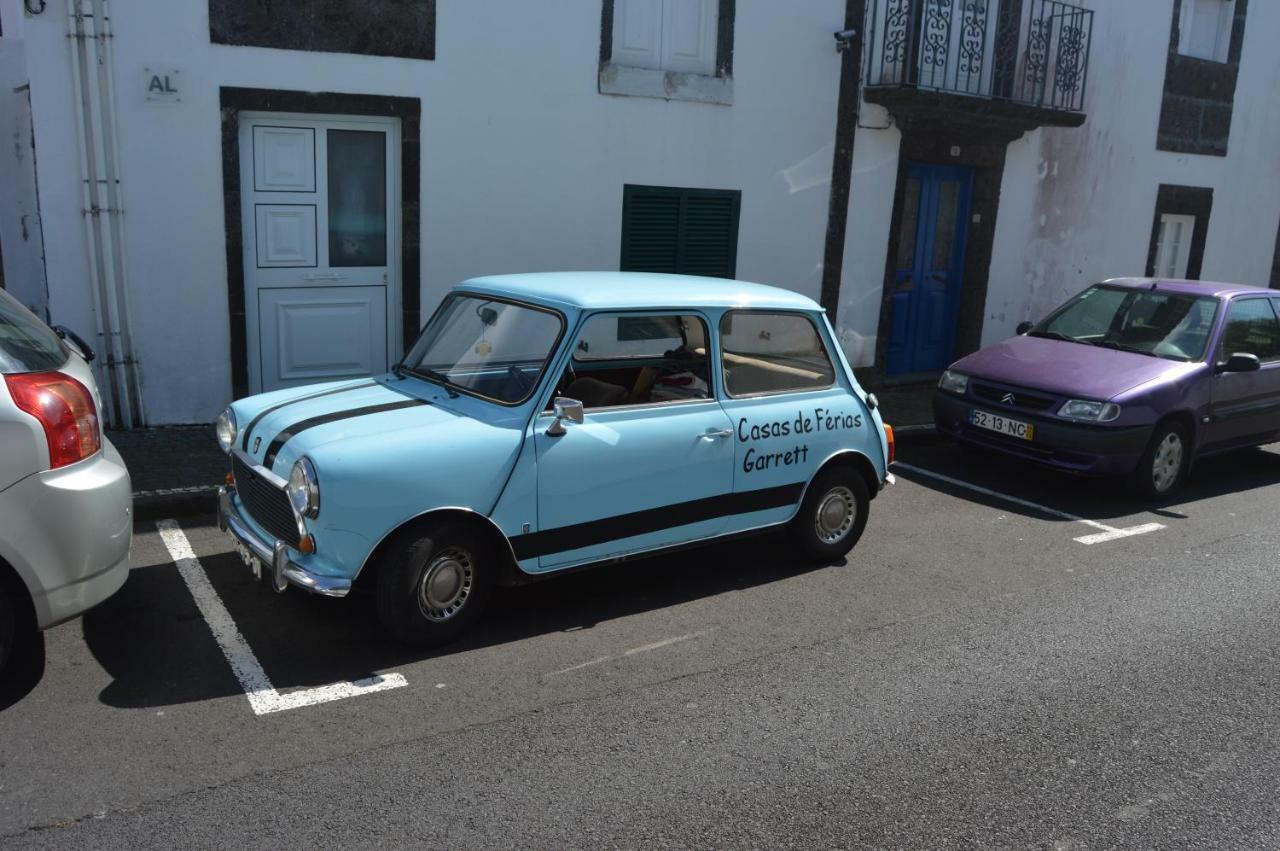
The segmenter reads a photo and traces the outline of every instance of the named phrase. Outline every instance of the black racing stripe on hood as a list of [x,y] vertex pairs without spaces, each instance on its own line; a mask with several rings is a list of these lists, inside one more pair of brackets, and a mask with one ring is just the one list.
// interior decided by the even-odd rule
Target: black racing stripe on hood
[[428,402],[418,399],[407,400],[337,411],[303,420],[290,426],[278,433],[269,445],[261,466],[271,469],[279,450],[291,439],[305,430],[336,421],[429,404]]
[[348,386],[300,396],[267,408],[258,413],[250,422],[245,429],[241,448],[244,452],[249,452],[249,441],[252,431],[260,422],[265,417],[290,405],[322,397],[364,388],[375,385],[377,381],[368,381]]

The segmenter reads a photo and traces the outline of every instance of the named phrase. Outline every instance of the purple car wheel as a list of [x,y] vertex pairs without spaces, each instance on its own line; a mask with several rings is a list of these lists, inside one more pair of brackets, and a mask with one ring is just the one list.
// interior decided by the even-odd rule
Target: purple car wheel
[[1133,475],[1133,484],[1140,495],[1152,498],[1161,498],[1173,492],[1181,482],[1187,465],[1188,455],[1188,444],[1183,429],[1178,425],[1170,423],[1158,426],[1149,445]]

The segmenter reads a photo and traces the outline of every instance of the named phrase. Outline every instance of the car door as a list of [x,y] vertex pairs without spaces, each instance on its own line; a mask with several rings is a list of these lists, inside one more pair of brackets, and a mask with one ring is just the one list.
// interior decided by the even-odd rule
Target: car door
[[714,536],[726,526],[721,503],[732,491],[734,448],[730,423],[712,391],[706,318],[695,313],[608,313],[589,316],[572,345],[572,357],[557,385],[556,395],[578,399],[585,406],[582,423],[564,422],[563,433],[550,428],[555,419],[549,410],[534,418],[532,427],[537,459],[538,531],[521,536],[521,558],[538,557],[540,571],[600,560]]
[[723,406],[733,422],[735,437],[734,506],[726,532],[742,531],[787,521],[794,513],[808,482],[821,463],[840,450],[864,443],[865,430],[877,427],[865,417],[863,407],[839,376],[831,357],[831,345],[814,315],[788,311],[740,310],[726,312],[720,322],[719,347],[725,392]]
[[1259,370],[1248,372],[1215,372],[1212,381],[1210,422],[1205,425],[1206,448],[1224,448],[1263,442],[1280,432],[1280,324],[1272,300],[1266,297],[1235,298],[1229,304],[1220,341],[1215,354],[1215,363],[1221,365],[1233,354],[1244,353],[1256,355],[1262,364]]

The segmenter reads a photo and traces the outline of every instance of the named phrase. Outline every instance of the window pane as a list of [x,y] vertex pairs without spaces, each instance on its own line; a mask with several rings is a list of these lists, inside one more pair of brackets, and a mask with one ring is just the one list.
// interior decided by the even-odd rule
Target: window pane
[[1152,290],[1099,286],[1088,289],[1030,332],[1030,336],[1057,336],[1101,346],[1129,350],[1175,360],[1195,360],[1202,357],[1217,313],[1217,299]]
[[921,191],[921,181],[917,178],[908,178],[905,184],[903,206],[899,234],[897,258],[897,269],[902,270],[914,269],[915,264],[916,241],[919,222],[919,211]]
[[57,336],[14,298],[0,290],[0,373],[13,373],[44,371],[60,368],[67,360],[67,355]]
[[1268,298],[1256,298],[1232,302],[1229,312],[1220,353],[1220,361],[1238,353],[1254,354],[1263,362],[1280,360],[1280,327]]
[[587,409],[710,398],[710,374],[706,344],[707,330],[702,318],[686,315],[614,315],[595,315],[586,323],[574,348],[574,362],[562,378],[558,394],[582,401]]
[[949,269],[951,265],[955,232],[957,225],[958,201],[960,184],[956,181],[944,181],[939,186],[939,197],[937,221],[934,243],[933,270]]
[[810,318],[802,314],[736,311],[724,314],[720,327],[724,377],[728,393],[734,396],[825,388],[834,384],[834,368],[816,327]]
[[386,134],[382,132],[340,130],[328,130],[328,198],[329,266],[334,267],[371,266],[385,266],[387,262],[386,175]]
[[406,366],[424,375],[499,401],[513,403],[525,399],[536,387],[563,325],[559,315],[542,310],[475,296],[451,296],[432,319],[405,360]]

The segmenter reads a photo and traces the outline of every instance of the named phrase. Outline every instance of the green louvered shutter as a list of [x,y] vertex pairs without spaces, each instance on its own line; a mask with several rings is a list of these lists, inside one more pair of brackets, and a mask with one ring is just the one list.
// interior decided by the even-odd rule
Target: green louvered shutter
[[620,270],[663,272],[731,278],[735,275],[740,192],[732,191],[625,185]]

